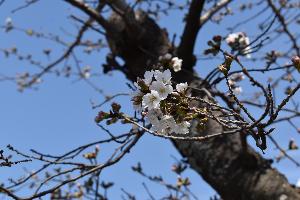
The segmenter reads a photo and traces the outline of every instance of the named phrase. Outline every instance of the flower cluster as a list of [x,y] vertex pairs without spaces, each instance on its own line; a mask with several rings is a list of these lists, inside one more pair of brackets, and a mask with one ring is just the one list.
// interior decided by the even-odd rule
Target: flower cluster
[[226,43],[231,47],[233,51],[239,51],[243,54],[246,54],[247,57],[250,58],[250,53],[249,55],[250,48],[249,43],[250,45],[250,41],[249,39],[244,32],[237,32],[235,33],[229,34],[226,38]]
[[30,86],[30,83],[34,84],[38,84],[42,82],[42,79],[41,78],[37,78],[30,76],[31,75],[27,72],[19,74],[17,74],[15,80],[16,78],[16,83],[18,87],[18,89],[21,93],[25,88]]
[[144,75],[144,79],[138,79],[135,85],[137,88],[132,99],[134,107],[138,110],[144,112],[146,117],[152,125],[151,130],[157,132],[161,134],[168,134],[172,133],[181,134],[185,134],[189,132],[190,123],[185,120],[183,116],[180,117],[176,105],[182,101],[182,97],[186,94],[188,84],[186,83],[177,84],[174,91],[171,81],[171,73],[169,69],[163,71],[156,70],[154,71],[146,71]]
[[181,71],[182,63],[183,60],[178,58],[179,57],[172,57],[172,55],[168,53],[163,56],[160,56],[159,59],[160,63],[166,67],[167,68],[173,69],[175,73],[176,72]]
[[213,54],[211,55],[215,56],[219,53],[221,48],[222,36],[218,35],[216,35],[211,39],[213,40],[209,40],[207,43],[209,47],[209,48],[204,51],[205,56],[206,55]]
[[196,118],[200,118],[201,114],[196,112],[195,108],[191,108],[188,93],[187,94],[188,84],[184,83],[177,84],[173,86],[171,80],[171,71],[168,69],[162,71],[156,70],[146,71],[143,79],[138,78],[137,82],[134,83],[137,88],[133,95],[132,100],[134,106],[136,110],[140,111],[152,125],[151,130],[159,134],[167,135],[170,134],[187,134],[191,125],[189,121]]

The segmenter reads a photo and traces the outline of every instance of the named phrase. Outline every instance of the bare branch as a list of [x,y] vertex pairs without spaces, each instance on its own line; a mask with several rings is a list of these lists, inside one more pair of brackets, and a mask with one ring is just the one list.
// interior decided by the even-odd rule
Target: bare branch
[[189,70],[193,69],[192,68],[195,64],[196,60],[193,54],[195,44],[196,40],[200,27],[199,18],[200,20],[201,13],[204,7],[205,0],[193,0],[190,5],[190,7],[186,18],[186,22],[185,27],[183,33],[181,37],[181,41],[178,48],[177,53],[180,58],[183,59],[183,68]]
[[202,26],[209,21],[214,14],[215,14],[230,3],[231,2],[233,1],[231,0],[220,0],[220,1],[200,17],[200,26]]
[[25,87],[29,87],[33,84],[41,77],[48,72],[54,67],[60,63],[68,57],[72,52],[75,47],[79,44],[84,33],[89,27],[91,22],[93,21],[93,19],[89,19],[81,28],[79,31],[77,36],[75,40],[69,47],[65,52],[64,54],[60,56],[57,60],[53,62],[44,68],[43,71],[34,76],[33,79],[26,84]]
[[288,28],[287,24],[284,17],[281,15],[280,10],[279,11],[273,3],[272,0],[268,0],[268,3],[271,8],[275,14],[281,24],[284,31],[290,39],[293,45],[293,47],[295,50],[297,55],[300,56],[300,49],[297,43],[297,41],[295,37],[294,35],[293,37],[293,35]]

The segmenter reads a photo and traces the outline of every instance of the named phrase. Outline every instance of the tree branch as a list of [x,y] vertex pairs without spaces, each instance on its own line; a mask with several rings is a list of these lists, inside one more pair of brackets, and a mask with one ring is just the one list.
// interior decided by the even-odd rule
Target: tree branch
[[223,8],[229,4],[232,0],[220,0],[220,1],[205,13],[200,17],[200,27],[202,27],[205,23],[209,21],[213,15]]
[[201,15],[201,13],[204,7],[205,0],[193,0],[190,5],[190,6],[186,19],[186,24],[182,35],[180,44],[177,50],[177,54],[182,60],[183,58],[183,68],[188,70],[192,70],[192,68],[195,64],[196,63],[196,59],[193,54],[195,44],[196,40],[200,27],[199,19]]
[[280,10],[279,11],[273,3],[272,0],[268,0],[268,3],[272,10],[275,14],[282,26],[283,30],[287,35],[290,39],[292,43],[292,45],[295,50],[297,55],[300,56],[300,49],[297,43],[297,41],[295,37],[293,35],[288,28],[287,24],[283,16],[281,15]]
[[85,24],[83,25],[79,31],[75,40],[68,48],[63,55],[61,55],[58,59],[51,63],[47,66],[39,73],[34,76],[31,81],[28,82],[25,86],[25,87],[29,87],[32,85],[40,78],[45,74],[51,70],[54,67],[60,63],[70,55],[75,47],[79,44],[83,35],[88,28],[89,28],[90,24],[93,20],[92,18],[88,20],[87,20]]
[[81,10],[96,21],[107,31],[113,32],[113,28],[102,15],[101,15],[94,9],[89,7],[85,4],[82,2],[75,0],[64,0],[67,2],[77,8]]

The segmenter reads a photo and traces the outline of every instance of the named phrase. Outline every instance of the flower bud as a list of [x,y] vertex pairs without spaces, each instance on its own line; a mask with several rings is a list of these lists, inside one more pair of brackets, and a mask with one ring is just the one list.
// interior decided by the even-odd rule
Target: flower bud
[[96,157],[96,153],[92,152],[91,153],[87,153],[83,155],[84,158],[89,159],[95,159]]
[[100,111],[96,117],[95,120],[96,123],[99,123],[105,119],[108,119],[110,116],[110,114],[102,111]]
[[227,56],[226,54],[225,58],[225,62],[219,66],[219,70],[225,75],[227,75],[231,67],[231,66],[233,59],[231,56]]
[[222,38],[222,36],[218,35],[217,35],[213,37],[213,41],[217,42],[221,42]]
[[121,105],[114,102],[114,103],[111,104],[112,109],[114,113],[119,113],[120,109],[121,109]]
[[218,65],[220,66],[218,67],[221,72],[225,75],[229,74],[228,73],[228,71],[224,64],[220,64],[222,65]]
[[141,91],[145,93],[147,93],[149,90],[149,86],[143,81],[145,80],[143,80],[139,78],[138,77],[137,83],[140,88]]
[[118,118],[116,117],[114,117],[106,121],[106,124],[109,125],[116,123],[118,120]]
[[295,67],[298,71],[299,73],[300,71],[300,57],[299,56],[296,56],[292,57],[291,61],[292,61]]

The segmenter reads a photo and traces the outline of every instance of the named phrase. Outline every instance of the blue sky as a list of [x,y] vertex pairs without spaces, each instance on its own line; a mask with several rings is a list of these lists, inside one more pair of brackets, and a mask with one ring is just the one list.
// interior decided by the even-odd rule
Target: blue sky
[[[85,83],[52,75],[47,75],[37,90],[27,90],[21,93],[17,91],[16,84],[9,82],[0,82],[0,89],[2,93],[0,102],[0,149],[5,149],[6,144],[11,144],[18,149],[27,152],[32,149],[55,154],[60,154],[79,145],[98,140],[105,137],[93,121],[97,111],[92,109],[90,101],[101,102],[104,98],[96,92]],[[145,179],[133,173],[130,168],[138,162],[142,163],[146,172],[152,175],[160,175],[172,182],[176,182],[176,175],[170,172],[171,165],[175,162],[171,155],[180,158],[178,153],[169,141],[151,136],[147,134],[122,161],[103,172],[101,179],[105,181],[112,181],[116,182],[110,193],[111,199],[119,199],[121,194],[120,188],[124,188],[129,192],[136,193],[139,199],[146,199],[147,195],[141,184]],[[9,11],[18,6],[20,1],[12,0],[6,2],[0,9],[0,24],[4,22],[7,17],[11,17],[16,26],[48,33],[56,33],[66,38],[71,43],[72,38],[65,36],[63,30],[73,33],[77,30],[74,24],[66,17],[75,12],[81,16],[85,16],[61,1],[44,1],[13,14]],[[35,58],[45,64],[50,62],[41,51],[46,48],[54,48],[51,56],[52,60],[60,55],[63,49],[50,41],[32,38],[18,32],[13,31],[8,34],[0,31],[0,48],[18,47],[20,53],[26,54],[30,52]],[[92,80],[108,94],[112,94],[130,91],[125,84],[127,81],[122,74],[115,72],[110,76],[102,75]],[[12,75],[16,72],[22,72],[26,71],[35,72],[37,69],[24,61],[20,62],[13,57],[6,59],[0,54],[0,73]],[[206,46],[206,41],[210,39],[212,34],[226,35],[228,31],[223,28],[232,23],[232,19],[224,20],[223,26],[209,25],[201,30],[196,52],[201,53]],[[189,170],[183,175],[190,176],[192,183],[192,191],[201,199],[207,199],[215,193],[195,172]],[[174,33],[180,34],[182,29],[182,13],[176,12],[160,21],[161,26],[170,29],[170,36]],[[95,72],[101,73],[101,63],[103,63],[106,50],[90,56],[77,52],[84,61],[83,65],[90,65]],[[0,182],[11,176],[22,176],[24,167],[34,169],[42,163],[25,164],[11,169],[0,168]],[[274,137],[278,138],[286,147],[290,136],[299,141],[299,137],[291,127],[283,124],[278,127],[278,131]],[[299,176],[299,170],[286,160],[284,160],[279,164],[274,165],[287,175],[290,181],[295,183]],[[211,62],[198,62],[197,69],[202,76],[219,64],[219,60]],[[117,100],[122,103],[126,112],[132,112],[128,97],[123,97]],[[165,190],[153,184],[148,184],[155,195],[167,194]],[[245,31],[251,36],[255,31],[250,24],[242,27],[237,31]],[[278,154],[270,147],[266,152],[266,157],[272,157]],[[117,126],[112,129],[121,133],[127,131],[127,127]],[[108,146],[100,146],[104,153],[113,148]],[[299,160],[300,154],[296,151],[291,154]],[[88,36],[95,39],[96,35],[92,34]]]

